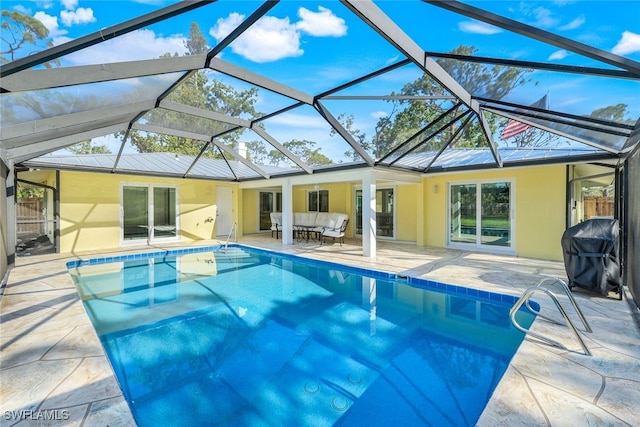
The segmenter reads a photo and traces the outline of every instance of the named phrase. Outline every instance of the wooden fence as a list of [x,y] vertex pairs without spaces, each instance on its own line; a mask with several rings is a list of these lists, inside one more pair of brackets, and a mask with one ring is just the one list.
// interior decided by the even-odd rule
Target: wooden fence
[[584,197],[584,211],[585,219],[588,219],[594,216],[614,216],[614,202],[613,198],[597,197]]
[[42,234],[44,231],[44,223],[40,222],[26,223],[22,221],[43,221],[43,211],[44,207],[43,200],[38,198],[39,199],[20,199],[16,205],[17,234],[36,233]]

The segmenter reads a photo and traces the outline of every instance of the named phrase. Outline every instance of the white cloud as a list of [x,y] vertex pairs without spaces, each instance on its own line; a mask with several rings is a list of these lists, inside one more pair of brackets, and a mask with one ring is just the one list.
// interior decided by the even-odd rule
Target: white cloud
[[566,50],[562,49],[552,53],[548,58],[548,60],[560,60],[565,58],[568,54],[568,53]]
[[476,21],[464,21],[457,24],[460,30],[466,33],[480,34],[489,35],[500,33],[501,29],[491,25],[482,22]]
[[370,116],[376,119],[385,118],[383,117],[388,117],[388,113],[384,111],[375,111],[370,113]]
[[55,16],[53,16],[41,11],[39,11],[34,14],[34,18],[40,21],[49,31],[49,37],[55,38],[64,35],[68,31],[59,29],[58,18]]
[[83,24],[97,21],[93,14],[93,10],[90,8],[79,8],[72,11],[66,10],[60,12],[61,19],[63,24],[67,26],[70,26],[74,24]]
[[558,28],[563,31],[576,29],[584,24],[586,20],[584,16],[581,15],[572,21]]
[[[157,58],[166,53],[171,53],[186,54],[186,49],[184,45],[185,37],[181,35],[174,35],[167,37],[157,37],[152,30],[144,29],[132,32],[103,42],[98,45],[87,48],[66,56],[64,59],[75,65],[79,65],[105,63]],[[131,48],[135,45],[135,49]]]
[[314,12],[302,7],[298,10],[298,16],[302,19],[294,25],[297,29],[310,35],[320,37],[340,37],[346,35],[347,29],[344,19],[338,17],[330,10],[318,5],[319,12]]
[[[345,35],[347,28],[344,24],[344,20],[335,16],[329,9],[319,7],[319,12],[313,12],[303,8],[298,9],[298,14],[302,19],[296,23],[291,23],[288,17],[280,18],[269,16],[263,17],[245,31],[230,46],[233,52],[255,62],[261,63],[270,62],[289,57],[301,56],[304,52],[301,48],[300,38],[303,33],[318,37],[325,36],[339,37]],[[234,12],[223,18],[217,20],[215,26],[209,30],[209,34],[219,42],[229,34],[244,20],[245,16]]]
[[631,53],[640,52],[640,35],[629,31],[624,31],[620,40],[612,50],[612,53],[620,55],[630,54]]
[[535,22],[532,24],[536,27],[551,28],[557,26],[558,22],[558,19],[553,17],[550,10],[543,7],[536,7],[533,11],[535,18]]
[[209,34],[217,40],[219,41],[223,39],[233,31],[237,26],[241,24],[245,17],[246,16],[234,12],[229,14],[228,18],[219,18],[216,22],[215,26],[209,30]]
[[75,10],[78,4],[78,0],[62,0],[61,2],[65,10]]
[[282,19],[274,17],[266,16],[258,21],[248,29],[237,39],[231,45],[232,50],[236,53],[255,62],[261,63],[275,61],[284,58],[301,56],[304,52],[300,47],[300,34],[290,22],[288,17]]

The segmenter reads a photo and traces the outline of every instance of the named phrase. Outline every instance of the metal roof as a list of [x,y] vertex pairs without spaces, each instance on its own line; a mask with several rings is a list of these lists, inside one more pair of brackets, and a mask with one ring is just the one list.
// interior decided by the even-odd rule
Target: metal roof
[[[232,31],[205,54],[140,59],[128,62],[91,64],[44,69],[41,64],[89,49],[108,49],[108,40],[182,16],[194,17],[195,10],[215,13],[221,6],[208,0],[179,2],[1,66],[0,95],[2,114],[0,121],[0,157],[3,162],[23,163],[30,167],[58,166],[76,169],[242,181],[292,174],[310,174],[335,169],[364,166],[427,173],[456,168],[479,168],[600,158],[623,158],[640,142],[640,119],[631,124],[537,106],[530,102],[511,102],[466,88],[461,76],[450,75],[439,60],[522,68],[564,75],[597,77],[605,85],[608,78],[629,82],[631,90],[619,95],[640,104],[640,63],[556,34],[507,18],[460,1],[414,1],[416,9],[426,12],[445,11],[499,27],[524,40],[547,44],[587,58],[590,66],[563,66],[549,62],[521,61],[503,58],[458,55],[429,50],[426,42],[406,27],[385,2],[347,0],[327,3],[355,16],[362,22],[358,30],[371,32],[371,43],[382,43],[399,58],[390,65],[362,68],[361,74],[313,94],[288,82],[273,80],[265,67],[229,62],[221,53],[271,11],[276,10],[280,2],[274,1],[242,3],[248,14]],[[371,152],[341,120],[341,116],[350,114],[350,104],[371,101],[407,100],[379,85],[383,79],[408,71],[428,74],[442,89],[437,101],[426,95],[418,98],[442,109],[442,115],[388,152]],[[199,72],[211,73],[240,88],[257,88],[268,103],[256,117],[222,112],[170,98],[179,86],[193,83]],[[284,145],[285,139],[312,139],[314,134],[299,136],[300,128],[283,137],[272,133],[274,123],[295,123],[297,111],[305,111],[305,120],[319,120],[334,139],[323,148],[352,152],[351,161],[333,159],[334,165],[308,164]],[[562,138],[562,145],[540,149],[503,147],[489,121],[498,118],[515,120]],[[195,155],[150,153],[140,156],[127,152],[132,132],[193,140]],[[241,131],[282,155],[284,166],[264,166],[248,160],[223,138],[231,131]],[[119,154],[51,156],[46,155],[85,140],[115,134],[121,141]],[[464,138],[463,128],[474,125],[481,131],[481,148],[456,149],[457,138]],[[332,47],[343,50],[356,57],[369,46],[351,46]],[[450,128],[459,129],[452,138],[443,136]],[[191,118],[188,125],[182,120],[186,116]],[[309,72],[301,67],[298,74]],[[331,40],[333,46],[342,41]]]

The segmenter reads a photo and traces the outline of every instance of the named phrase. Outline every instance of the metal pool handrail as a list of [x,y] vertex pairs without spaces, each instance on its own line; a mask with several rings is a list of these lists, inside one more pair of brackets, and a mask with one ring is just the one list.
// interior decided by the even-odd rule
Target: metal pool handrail
[[523,304],[533,313],[547,320],[557,324],[559,323],[554,320],[540,314],[540,312],[532,308],[529,303],[531,296],[536,292],[543,292],[549,296],[553,301],[564,319],[566,324],[572,331],[587,356],[591,356],[591,353],[564,309],[555,295],[548,289],[540,286],[544,283],[551,280],[553,284],[560,283],[568,296],[570,301],[584,325],[587,332],[592,332],[592,331],[580,309],[577,305],[566,284],[560,279],[548,279],[543,279],[535,286],[527,289],[510,310],[510,319],[515,328],[526,334],[557,347],[567,350],[569,350],[566,346],[557,341],[538,333],[526,329],[519,324],[515,317],[517,312]]
[[234,222],[228,235],[228,237],[224,247],[225,252],[225,254],[227,249],[231,238],[231,235],[234,234],[235,241],[237,242],[237,224],[238,223]]

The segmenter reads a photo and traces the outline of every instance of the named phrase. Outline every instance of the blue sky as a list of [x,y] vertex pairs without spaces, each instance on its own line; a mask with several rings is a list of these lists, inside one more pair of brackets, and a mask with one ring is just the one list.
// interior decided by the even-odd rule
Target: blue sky
[[[284,0],[276,6],[252,28],[222,53],[224,59],[282,82],[310,94],[316,94],[399,60],[397,52],[337,1],[302,1]],[[428,51],[446,52],[462,44],[476,46],[478,55],[570,65],[610,67],[591,59],[553,46],[547,45],[418,1],[386,1],[376,2],[381,9],[400,24],[406,33]],[[546,0],[542,1],[468,1],[472,5],[636,61],[640,61],[640,1],[598,1]],[[87,49],[64,58],[63,66],[154,58],[168,52],[182,54],[191,22],[197,22],[210,47],[223,38],[239,21],[253,12],[260,3],[222,0],[184,15],[114,39],[96,48]],[[550,108],[587,115],[596,108],[619,103],[627,103],[630,118],[640,117],[640,88],[637,81],[536,72],[530,83],[515,90],[505,99],[529,105],[546,93],[550,98]],[[172,3],[158,0],[122,1],[21,1],[3,0],[2,9],[15,9],[39,19],[46,25],[55,45],[128,20]],[[401,89],[401,85],[418,77],[418,69],[411,67],[378,79],[361,93],[384,95]],[[367,112],[358,116],[356,127],[370,133],[378,117],[389,113],[389,104],[372,102],[344,108]],[[306,126],[308,138],[319,138],[328,131],[320,120],[317,127]],[[265,111],[269,111],[267,104],[285,103],[264,93],[261,101]],[[304,118],[293,113],[281,120],[294,123]]]

